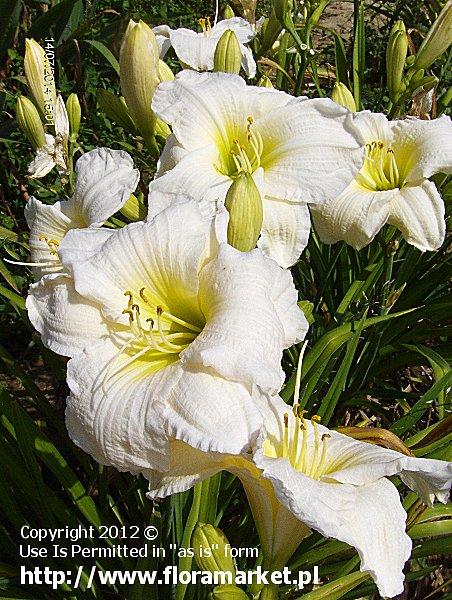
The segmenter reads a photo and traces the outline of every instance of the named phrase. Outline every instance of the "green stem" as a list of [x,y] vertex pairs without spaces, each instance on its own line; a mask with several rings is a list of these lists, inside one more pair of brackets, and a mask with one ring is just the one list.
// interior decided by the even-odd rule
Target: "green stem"
[[275,584],[267,584],[262,590],[259,596],[259,600],[278,600],[279,594],[278,595],[279,585]]

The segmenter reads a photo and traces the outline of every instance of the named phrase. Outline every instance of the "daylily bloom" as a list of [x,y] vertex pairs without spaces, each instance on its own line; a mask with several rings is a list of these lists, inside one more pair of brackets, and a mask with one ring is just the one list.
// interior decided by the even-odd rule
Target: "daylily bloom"
[[196,452],[177,441],[173,441],[173,462],[167,474],[150,477],[150,497],[160,497],[185,489],[221,470],[228,470],[240,478],[249,500],[264,553],[264,567],[273,570],[281,570],[311,528],[328,537],[336,538],[356,548],[361,559],[361,570],[371,573],[383,597],[392,597],[403,592],[403,567],[411,552],[411,540],[405,532],[406,513],[402,507],[397,489],[386,477],[397,475],[431,507],[435,497],[443,503],[447,502],[452,481],[452,463],[430,459],[420,459],[353,439],[319,424],[317,418],[305,419],[304,412],[290,407],[279,398],[260,395],[256,402],[264,417],[265,435],[258,440],[254,449],[241,457]]
[[243,253],[216,239],[226,236],[226,220],[223,206],[215,219],[203,219],[196,203],[177,202],[147,222],[134,223],[111,233],[93,229],[75,230],[68,233],[58,249],[62,263],[70,269],[73,277],[63,274],[52,279],[45,277],[31,287],[27,305],[31,321],[42,334],[43,342],[55,352],[72,357],[68,365],[68,383],[71,390],[66,414],[69,433],[72,439],[99,462],[133,472],[154,469],[165,472],[169,467],[170,446],[167,436],[181,440],[205,452],[241,453],[253,443],[262,426],[262,418],[253,400],[263,390],[272,394],[281,388],[284,377],[280,364],[283,349],[301,340],[307,331],[307,322],[297,303],[297,294],[290,274],[262,255],[259,250]]
[[183,28],[172,30],[166,25],[157,26],[153,28],[159,48],[160,58],[163,58],[167,51],[172,46],[178,58],[184,66],[187,66],[197,71],[210,71],[214,69],[214,60],[215,50],[218,42],[226,30],[231,30],[236,34],[242,53],[242,66],[248,78],[254,78],[256,71],[256,65],[251,51],[245,44],[251,41],[256,34],[248,22],[240,17],[234,17],[222,20],[211,26],[209,18],[199,20],[202,30],[200,34],[189,29]]
[[313,206],[313,220],[321,240],[328,243],[344,240],[358,250],[370,243],[385,223],[393,224],[401,231],[406,241],[423,251],[438,249],[442,244],[445,234],[444,203],[434,184],[427,179],[437,172],[452,173],[452,124],[450,118],[445,116],[429,121],[409,117],[403,120],[390,121],[382,114],[375,114],[366,111],[356,114],[356,124],[360,129],[365,140],[367,156],[363,167],[352,183],[340,195],[318,206]]
[[240,76],[222,73],[200,74],[183,70],[173,81],[160,84],[153,98],[153,109],[162,120],[170,124],[173,134],[169,136],[159,162],[157,176],[150,186],[150,207],[157,195],[167,195],[169,203],[172,194],[184,193],[193,197],[208,215],[217,199],[224,200],[229,188],[240,172],[250,173],[261,194],[263,203],[263,225],[258,247],[285,268],[293,264],[306,246],[310,230],[308,203],[325,201],[336,196],[346,187],[361,168],[364,158],[360,135],[354,125],[354,117],[351,112],[327,99],[295,98],[285,93],[261,87],[247,86]]
[[46,274],[61,272],[65,270],[58,257],[58,247],[69,230],[90,227],[99,227],[125,204],[136,187],[139,179],[139,171],[133,168],[132,158],[125,152],[102,147],[81,155],[76,164],[76,181],[74,193],[70,200],[57,202],[52,205],[44,204],[34,197],[30,198],[25,209],[25,215],[30,231],[30,246],[32,263],[37,279]]
[[35,159],[29,164],[28,169],[30,178],[41,178],[48,174],[55,165],[58,169],[59,175],[62,176],[69,174],[68,142],[69,132],[69,121],[65,105],[62,96],[58,95],[55,105],[54,116],[55,136],[48,134],[45,135],[46,143],[43,147],[38,148]]

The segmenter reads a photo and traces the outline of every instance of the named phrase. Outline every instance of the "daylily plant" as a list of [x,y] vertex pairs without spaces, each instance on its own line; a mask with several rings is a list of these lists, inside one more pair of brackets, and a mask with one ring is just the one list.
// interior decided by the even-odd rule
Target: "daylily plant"
[[158,192],[170,203],[172,194],[186,193],[198,201],[203,211],[208,215],[218,199],[224,201],[227,191],[239,173],[250,173],[261,195],[263,204],[263,224],[258,247],[285,268],[296,262],[307,243],[310,230],[310,219],[307,203],[321,203],[337,196],[352,180],[362,166],[364,157],[360,134],[354,124],[354,117],[351,112],[327,99],[295,98],[285,93],[260,87],[247,86],[241,77],[226,73],[200,74],[184,70],[173,81],[161,83],[154,94],[153,109],[162,120],[170,124],[173,134],[169,136],[159,162],[157,177],[149,186],[155,202]]
[[160,57],[162,60],[168,50],[172,46],[178,58],[184,66],[199,71],[210,71],[214,69],[214,58],[216,46],[224,32],[231,29],[237,37],[242,53],[242,66],[248,78],[254,78],[256,71],[256,65],[251,51],[245,44],[251,41],[256,34],[248,22],[240,17],[234,17],[220,21],[212,26],[209,18],[199,20],[202,30],[200,34],[189,29],[183,28],[172,30],[166,25],[157,26],[153,28],[159,48]]
[[285,378],[280,364],[283,349],[303,339],[307,330],[307,322],[297,303],[297,294],[290,274],[257,251],[242,253],[216,238],[225,238],[227,221],[223,206],[215,219],[203,219],[196,203],[176,202],[147,222],[134,223],[114,232],[105,240],[106,231],[91,229],[69,231],[58,250],[62,263],[73,273],[43,279],[31,287],[27,303],[29,316],[47,346],[57,353],[72,357],[68,365],[68,383],[71,391],[66,412],[68,430],[72,439],[99,462],[132,472],[166,471],[170,464],[170,446],[167,435],[207,452],[240,454],[254,442],[262,427],[262,417],[253,400],[264,390],[272,395],[279,390]]
[[312,208],[313,220],[321,240],[326,243],[333,243],[343,239],[355,248],[360,249],[370,243],[386,222],[393,225],[401,231],[406,241],[423,251],[438,249],[442,244],[445,234],[444,203],[435,185],[427,179],[438,172],[452,173],[452,123],[447,115],[431,121],[408,117],[404,120],[390,121],[383,115],[365,111],[356,115],[355,123],[361,131],[366,143],[366,159],[363,167],[352,183],[340,195]]
[[412,543],[405,531],[406,514],[401,504],[398,491],[386,477],[397,475],[431,507],[435,497],[443,503],[447,502],[452,481],[452,463],[430,459],[420,459],[353,439],[319,424],[316,415],[308,421],[304,411],[288,406],[279,396],[272,398],[262,394],[255,400],[264,417],[264,435],[257,440],[256,446],[240,457],[201,453],[173,440],[173,464],[167,474],[155,474],[150,480],[150,497],[161,497],[181,491],[221,470],[227,470],[239,476],[245,489],[256,524],[264,554],[264,567],[271,570],[281,570],[311,528],[328,537],[336,538],[356,548],[361,559],[361,570],[371,573],[382,596],[392,598],[403,591],[403,566],[410,556]]
[[58,257],[58,247],[69,230],[91,227],[99,227],[125,204],[136,187],[139,179],[139,171],[133,168],[132,158],[125,152],[106,148],[98,148],[82,155],[76,163],[76,181],[74,193],[70,200],[57,202],[52,205],[44,204],[34,197],[30,198],[25,209],[25,215],[30,231],[30,245],[32,264],[37,279],[46,274],[60,272],[65,270]]
[[69,175],[69,169],[68,145],[69,129],[69,121],[65,105],[62,98],[59,94],[56,100],[54,112],[54,118],[55,136],[48,134],[45,135],[46,143],[43,147],[37,149],[36,156],[30,164],[28,168],[30,178],[41,178],[48,174],[56,165],[60,176]]

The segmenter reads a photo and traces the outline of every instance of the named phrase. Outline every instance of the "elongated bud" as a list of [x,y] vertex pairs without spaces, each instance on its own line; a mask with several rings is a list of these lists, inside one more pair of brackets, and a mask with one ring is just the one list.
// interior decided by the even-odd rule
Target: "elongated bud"
[[352,94],[346,85],[338,81],[333,87],[331,95],[331,99],[335,102],[347,108],[353,112],[356,112],[356,106],[354,98]]
[[391,101],[396,102],[398,99],[402,90],[401,86],[403,78],[408,48],[408,39],[403,21],[400,20],[396,22],[391,31],[386,52],[387,87]]
[[231,30],[226,30],[221,37],[216,46],[214,57],[214,71],[219,72],[223,72],[239,74],[241,66],[241,62],[242,54],[239,42],[235,33]]
[[200,569],[213,573],[217,571],[230,572],[233,576],[235,573],[235,567],[229,551],[231,547],[226,536],[220,529],[210,524],[206,524],[198,522],[193,532],[191,540],[191,545],[194,551],[196,561]]
[[120,75],[121,89],[131,116],[136,126],[144,138],[149,149],[153,154],[158,153],[154,136],[156,117],[151,108],[152,99],[156,88],[160,82],[159,75],[159,57],[158,48],[155,36],[150,27],[142,21],[138,23],[131,20],[128,26],[123,39],[120,52]]
[[128,110],[124,97],[118,97],[104,89],[100,88],[96,92],[97,100],[102,111],[118,125],[132,133],[136,133],[137,130]]
[[439,56],[444,53],[452,42],[452,0],[448,0],[438,17],[433,24],[415,56],[415,66],[419,68],[427,69]]
[[168,65],[163,61],[159,58],[159,78],[160,82],[167,81],[171,81],[174,79],[174,75],[172,71]]
[[226,5],[223,12],[223,19],[225,20],[231,18],[233,18],[235,15],[234,11],[230,5],[228,4],[226,4]]
[[28,139],[35,150],[44,146],[46,143],[44,128],[38,112],[34,104],[28,99],[28,98],[21,96],[17,99],[16,114],[17,120],[21,129]]
[[274,88],[274,87],[271,82],[271,81],[268,76],[264,75],[258,80],[257,85],[259,87],[272,88],[270,89]]
[[81,109],[79,101],[77,96],[75,93],[71,93],[66,102],[66,107],[69,121],[71,141],[75,141],[77,137],[80,125],[81,119]]
[[249,596],[242,590],[236,586],[231,584],[223,584],[215,587],[209,595],[209,600],[249,600]]
[[138,198],[134,195],[132,193],[127,201],[119,211],[128,219],[133,222],[141,221],[145,219],[147,215],[148,211],[143,201],[143,196],[141,193]]
[[247,252],[255,248],[259,236],[262,229],[263,217],[263,212],[262,199],[259,191],[250,173],[246,172],[240,172],[228,190],[225,200],[225,206],[229,213],[229,221],[227,233],[227,237],[229,244],[241,251]]
[[44,49],[33,39],[25,39],[25,46],[24,68],[28,86],[34,103],[41,117],[45,118],[49,123],[53,123],[53,113],[56,100],[56,92],[53,72],[53,68],[50,64]]

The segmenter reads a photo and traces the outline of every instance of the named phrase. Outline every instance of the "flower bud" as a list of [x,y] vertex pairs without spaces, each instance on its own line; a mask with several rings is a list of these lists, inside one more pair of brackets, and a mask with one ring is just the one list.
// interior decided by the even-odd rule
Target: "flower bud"
[[230,5],[228,4],[226,4],[226,5],[223,12],[223,19],[225,20],[231,18],[233,18],[235,15],[234,11]]
[[246,172],[240,172],[228,190],[225,200],[225,206],[229,213],[229,221],[227,233],[227,237],[229,244],[241,251],[247,252],[255,248],[259,236],[262,228],[263,218],[263,212],[262,199],[259,191],[250,173]]
[[408,48],[408,39],[403,21],[400,20],[396,22],[391,31],[387,48],[386,55],[387,87],[391,101],[396,102],[401,94],[401,87],[405,66]]
[[413,456],[413,454],[400,438],[388,430],[382,428],[370,427],[351,427],[341,427],[337,428],[337,431],[354,439],[376,445],[393,450],[408,456]]
[[356,106],[354,98],[352,94],[346,85],[340,82],[336,82],[334,86],[331,95],[331,99],[335,102],[347,108],[353,112],[356,112]]
[[420,68],[427,69],[439,56],[444,53],[452,42],[452,0],[448,0],[444,6],[440,14],[433,24],[415,56],[415,67]]
[[56,100],[56,92],[53,71],[46,54],[43,48],[33,39],[25,39],[25,46],[24,68],[28,86],[32,96],[33,101],[41,117],[49,116],[48,121],[53,122],[53,112]]
[[271,81],[268,76],[264,75],[259,79],[258,83],[257,81],[257,86],[260,87],[270,88],[273,89],[274,87],[271,82]]
[[158,152],[155,141],[154,132],[156,117],[151,108],[152,99],[156,88],[159,83],[159,53],[155,36],[149,26],[142,21],[138,23],[131,20],[124,35],[120,51],[120,77],[121,89],[131,116],[137,128],[143,136],[148,147],[153,153]]
[[131,194],[128,200],[122,207],[120,211],[126,218],[133,222],[142,221],[146,218],[148,211],[143,201],[143,196],[141,193],[138,199],[135,195]]
[[159,60],[159,78],[160,82],[167,81],[171,81],[174,79],[174,75],[171,69],[165,62],[160,59]]
[[273,5],[273,9],[276,17],[279,22],[283,27],[287,27],[288,23],[292,23],[292,16],[293,0],[275,0]]
[[16,110],[16,117],[21,129],[28,139],[35,150],[44,146],[46,143],[44,128],[38,112],[33,103],[27,98],[23,96],[20,96],[17,101]]
[[200,569],[213,573],[218,571],[229,572],[233,575],[235,574],[235,568],[232,557],[228,551],[230,547],[228,540],[224,533],[218,528],[210,524],[206,524],[198,522],[193,532],[191,540],[191,545],[194,550],[195,555],[195,559]]
[[136,133],[137,130],[128,110],[124,97],[118,97],[104,89],[100,88],[96,90],[96,95],[98,103],[103,112],[118,125],[132,133]]
[[231,584],[223,584],[215,587],[209,595],[209,600],[249,600],[249,596],[242,590],[236,586]]
[[75,93],[71,93],[66,102],[66,107],[69,121],[70,129],[70,134],[73,142],[75,140],[78,134],[79,129],[81,120],[81,109],[79,101],[77,96]]
[[221,37],[217,44],[214,56],[214,71],[238,74],[240,73],[242,54],[239,42],[235,33],[231,30],[226,30]]

